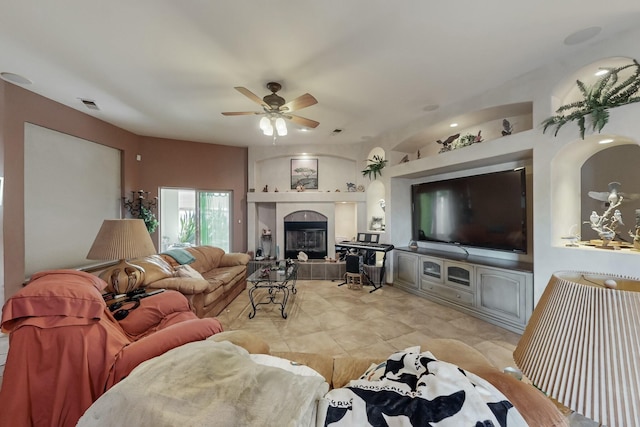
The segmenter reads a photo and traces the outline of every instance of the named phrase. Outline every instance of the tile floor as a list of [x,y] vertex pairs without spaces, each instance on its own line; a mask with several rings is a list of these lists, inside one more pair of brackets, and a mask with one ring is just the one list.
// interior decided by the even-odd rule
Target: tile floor
[[368,356],[385,357],[396,351],[419,343],[426,338],[456,338],[478,349],[499,368],[514,366],[512,354],[520,335],[387,285],[370,294],[371,286],[359,291],[340,286],[338,281],[299,280],[297,284],[298,293],[292,296],[287,307],[288,319],[280,317],[279,305],[260,305],[255,318],[249,320],[248,315],[251,310],[247,291],[243,292],[225,311],[218,316],[226,330],[242,329],[252,331],[265,338],[273,351],[320,352],[333,355]]

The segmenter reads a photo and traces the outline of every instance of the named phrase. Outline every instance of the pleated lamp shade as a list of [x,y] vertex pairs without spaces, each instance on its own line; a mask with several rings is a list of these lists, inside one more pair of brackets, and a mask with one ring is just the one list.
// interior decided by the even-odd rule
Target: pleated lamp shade
[[127,259],[132,259],[155,254],[156,250],[143,220],[139,219],[116,219],[104,221],[87,256],[88,259],[99,260],[120,260],[119,264],[104,271],[99,275],[110,285],[108,290],[118,293],[124,293],[134,289],[140,285],[144,279],[144,270],[140,267],[126,262]]
[[553,274],[513,354],[516,363],[523,373],[534,385],[565,406],[591,419],[609,427],[640,426],[640,280],[622,276],[575,272],[558,272]]

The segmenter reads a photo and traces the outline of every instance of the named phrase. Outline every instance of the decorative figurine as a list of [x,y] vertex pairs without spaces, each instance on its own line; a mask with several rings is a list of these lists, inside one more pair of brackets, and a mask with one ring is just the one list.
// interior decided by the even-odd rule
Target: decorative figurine
[[268,192],[268,185],[265,185],[263,189],[262,188],[262,192]]
[[503,119],[502,123],[503,127],[502,134],[504,136],[511,135],[513,130],[513,126],[511,124],[507,119]]
[[461,135],[458,132],[457,134],[449,136],[448,138],[443,141],[441,140],[437,140],[437,143],[442,145],[443,146],[438,153],[442,153],[447,152],[452,150],[451,144]]
[[[619,225],[624,225],[621,212],[617,209],[625,199],[624,194],[620,192],[621,184],[618,182],[611,182],[608,186],[609,192],[603,192],[589,191],[588,194],[590,198],[605,202],[606,211],[600,216],[596,211],[592,211],[588,221],[583,222],[589,224],[592,229],[597,232],[602,242],[601,248],[612,248],[608,245],[618,234],[616,230]],[[630,199],[640,197],[638,194],[630,195]]]
[[346,183],[347,187],[347,191],[350,192],[356,192],[356,185],[353,183],[348,182]]

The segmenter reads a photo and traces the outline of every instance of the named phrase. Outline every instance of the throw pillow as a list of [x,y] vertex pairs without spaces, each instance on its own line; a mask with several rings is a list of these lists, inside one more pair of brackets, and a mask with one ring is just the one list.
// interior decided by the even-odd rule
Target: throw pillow
[[204,281],[204,277],[197,271],[192,267],[188,265],[182,265],[176,268],[176,276],[179,277],[190,278],[203,279]]

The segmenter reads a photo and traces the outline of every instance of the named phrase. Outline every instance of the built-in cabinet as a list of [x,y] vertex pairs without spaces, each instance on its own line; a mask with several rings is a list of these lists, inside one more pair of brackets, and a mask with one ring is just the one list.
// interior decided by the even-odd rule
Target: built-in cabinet
[[469,257],[461,260],[457,255],[420,249],[416,250],[399,248],[394,251],[394,286],[434,301],[460,310],[510,330],[521,333],[524,329],[533,309],[533,287],[532,264],[481,257]]

